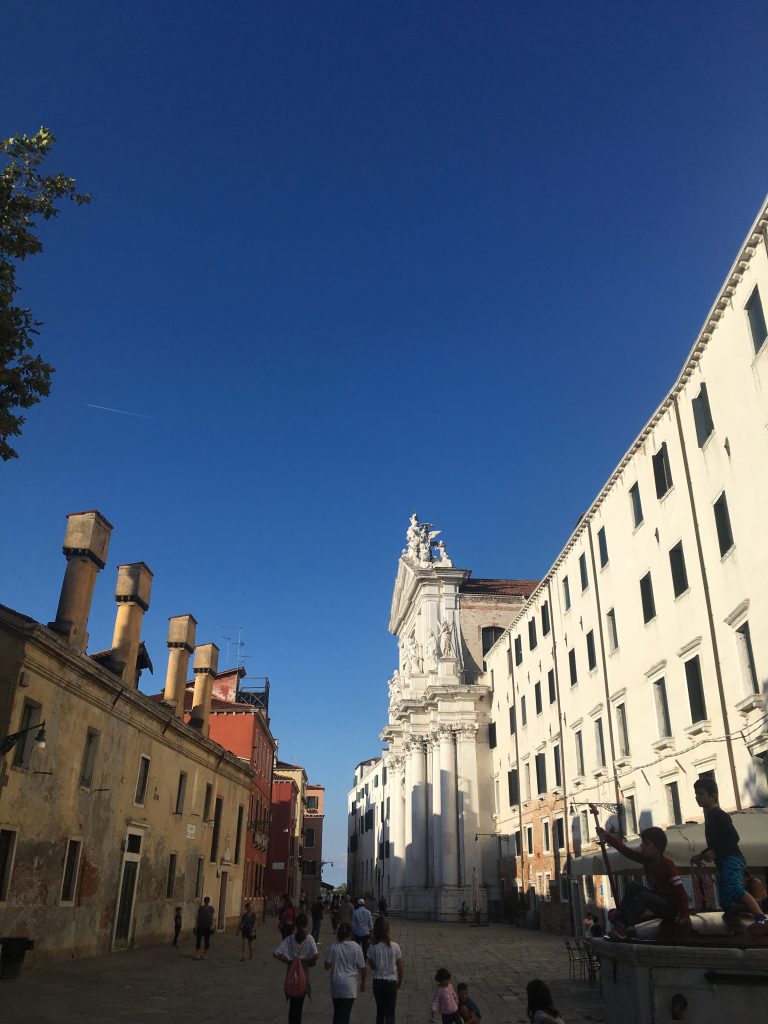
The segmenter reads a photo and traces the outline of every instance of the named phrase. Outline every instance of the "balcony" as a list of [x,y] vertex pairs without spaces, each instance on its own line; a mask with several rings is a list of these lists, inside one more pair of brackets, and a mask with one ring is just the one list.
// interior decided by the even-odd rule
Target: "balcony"
[[268,677],[245,676],[238,680],[236,699],[238,703],[249,704],[254,707],[268,711],[270,683]]

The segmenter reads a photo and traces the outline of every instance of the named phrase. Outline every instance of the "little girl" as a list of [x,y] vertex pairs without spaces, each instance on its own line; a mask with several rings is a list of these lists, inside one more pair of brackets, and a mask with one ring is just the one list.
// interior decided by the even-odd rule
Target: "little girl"
[[442,1024],[461,1024],[462,1019],[459,1013],[459,1005],[456,993],[451,983],[451,973],[442,967],[437,972],[435,978],[437,985],[433,993],[431,1008],[431,1020],[434,1020],[435,1013],[439,1010],[442,1018]]
[[546,983],[539,979],[534,979],[527,984],[527,995],[528,999],[527,1014],[532,1024],[564,1024],[558,1010],[554,1005],[552,995]]

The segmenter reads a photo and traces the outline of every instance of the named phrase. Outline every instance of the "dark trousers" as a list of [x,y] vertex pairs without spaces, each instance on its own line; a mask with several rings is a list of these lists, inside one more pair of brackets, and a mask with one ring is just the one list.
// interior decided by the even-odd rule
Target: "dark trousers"
[[353,1005],[355,1000],[352,998],[334,998],[332,1000],[334,1008],[333,1019],[332,1024],[349,1024]]
[[318,941],[320,933],[322,921],[322,917],[312,917],[312,935],[316,942]]
[[301,1024],[303,1007],[305,997],[304,995],[299,997],[289,997],[289,1005],[288,1024]]
[[372,988],[376,1006],[376,1024],[394,1024],[397,995],[397,981],[374,978]]
[[619,917],[625,925],[630,926],[637,924],[647,912],[664,920],[672,920],[677,912],[671,903],[637,883],[629,883],[626,888],[626,892],[619,909]]
[[211,931],[211,928],[196,928],[196,949],[200,950],[201,942],[204,942],[205,951],[209,951]]
[[367,951],[370,944],[370,935],[361,936],[355,935],[354,938],[357,943],[361,946],[363,954],[364,960],[367,956]]

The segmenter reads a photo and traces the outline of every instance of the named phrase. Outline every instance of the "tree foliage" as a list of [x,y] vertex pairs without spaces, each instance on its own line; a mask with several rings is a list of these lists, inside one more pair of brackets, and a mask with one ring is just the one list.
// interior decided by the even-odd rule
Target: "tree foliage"
[[47,220],[58,214],[58,200],[68,199],[80,205],[90,202],[90,195],[77,193],[74,179],[61,174],[42,174],[40,168],[55,142],[53,134],[42,126],[36,134],[15,136],[0,142],[3,164],[0,170],[0,459],[5,461],[19,456],[8,440],[19,435],[24,421],[18,410],[29,408],[49,394],[54,368],[33,351],[33,339],[42,325],[34,319],[30,309],[13,304],[17,293],[16,272],[18,262],[42,251],[43,247],[37,233],[40,220]]

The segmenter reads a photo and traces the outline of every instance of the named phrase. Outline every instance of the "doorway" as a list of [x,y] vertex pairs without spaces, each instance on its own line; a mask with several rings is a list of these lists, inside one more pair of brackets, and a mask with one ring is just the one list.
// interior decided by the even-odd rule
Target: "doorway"
[[126,839],[119,884],[117,909],[112,948],[116,950],[126,949],[131,945],[135,905],[135,898],[139,872],[142,835],[134,833],[129,833]]

